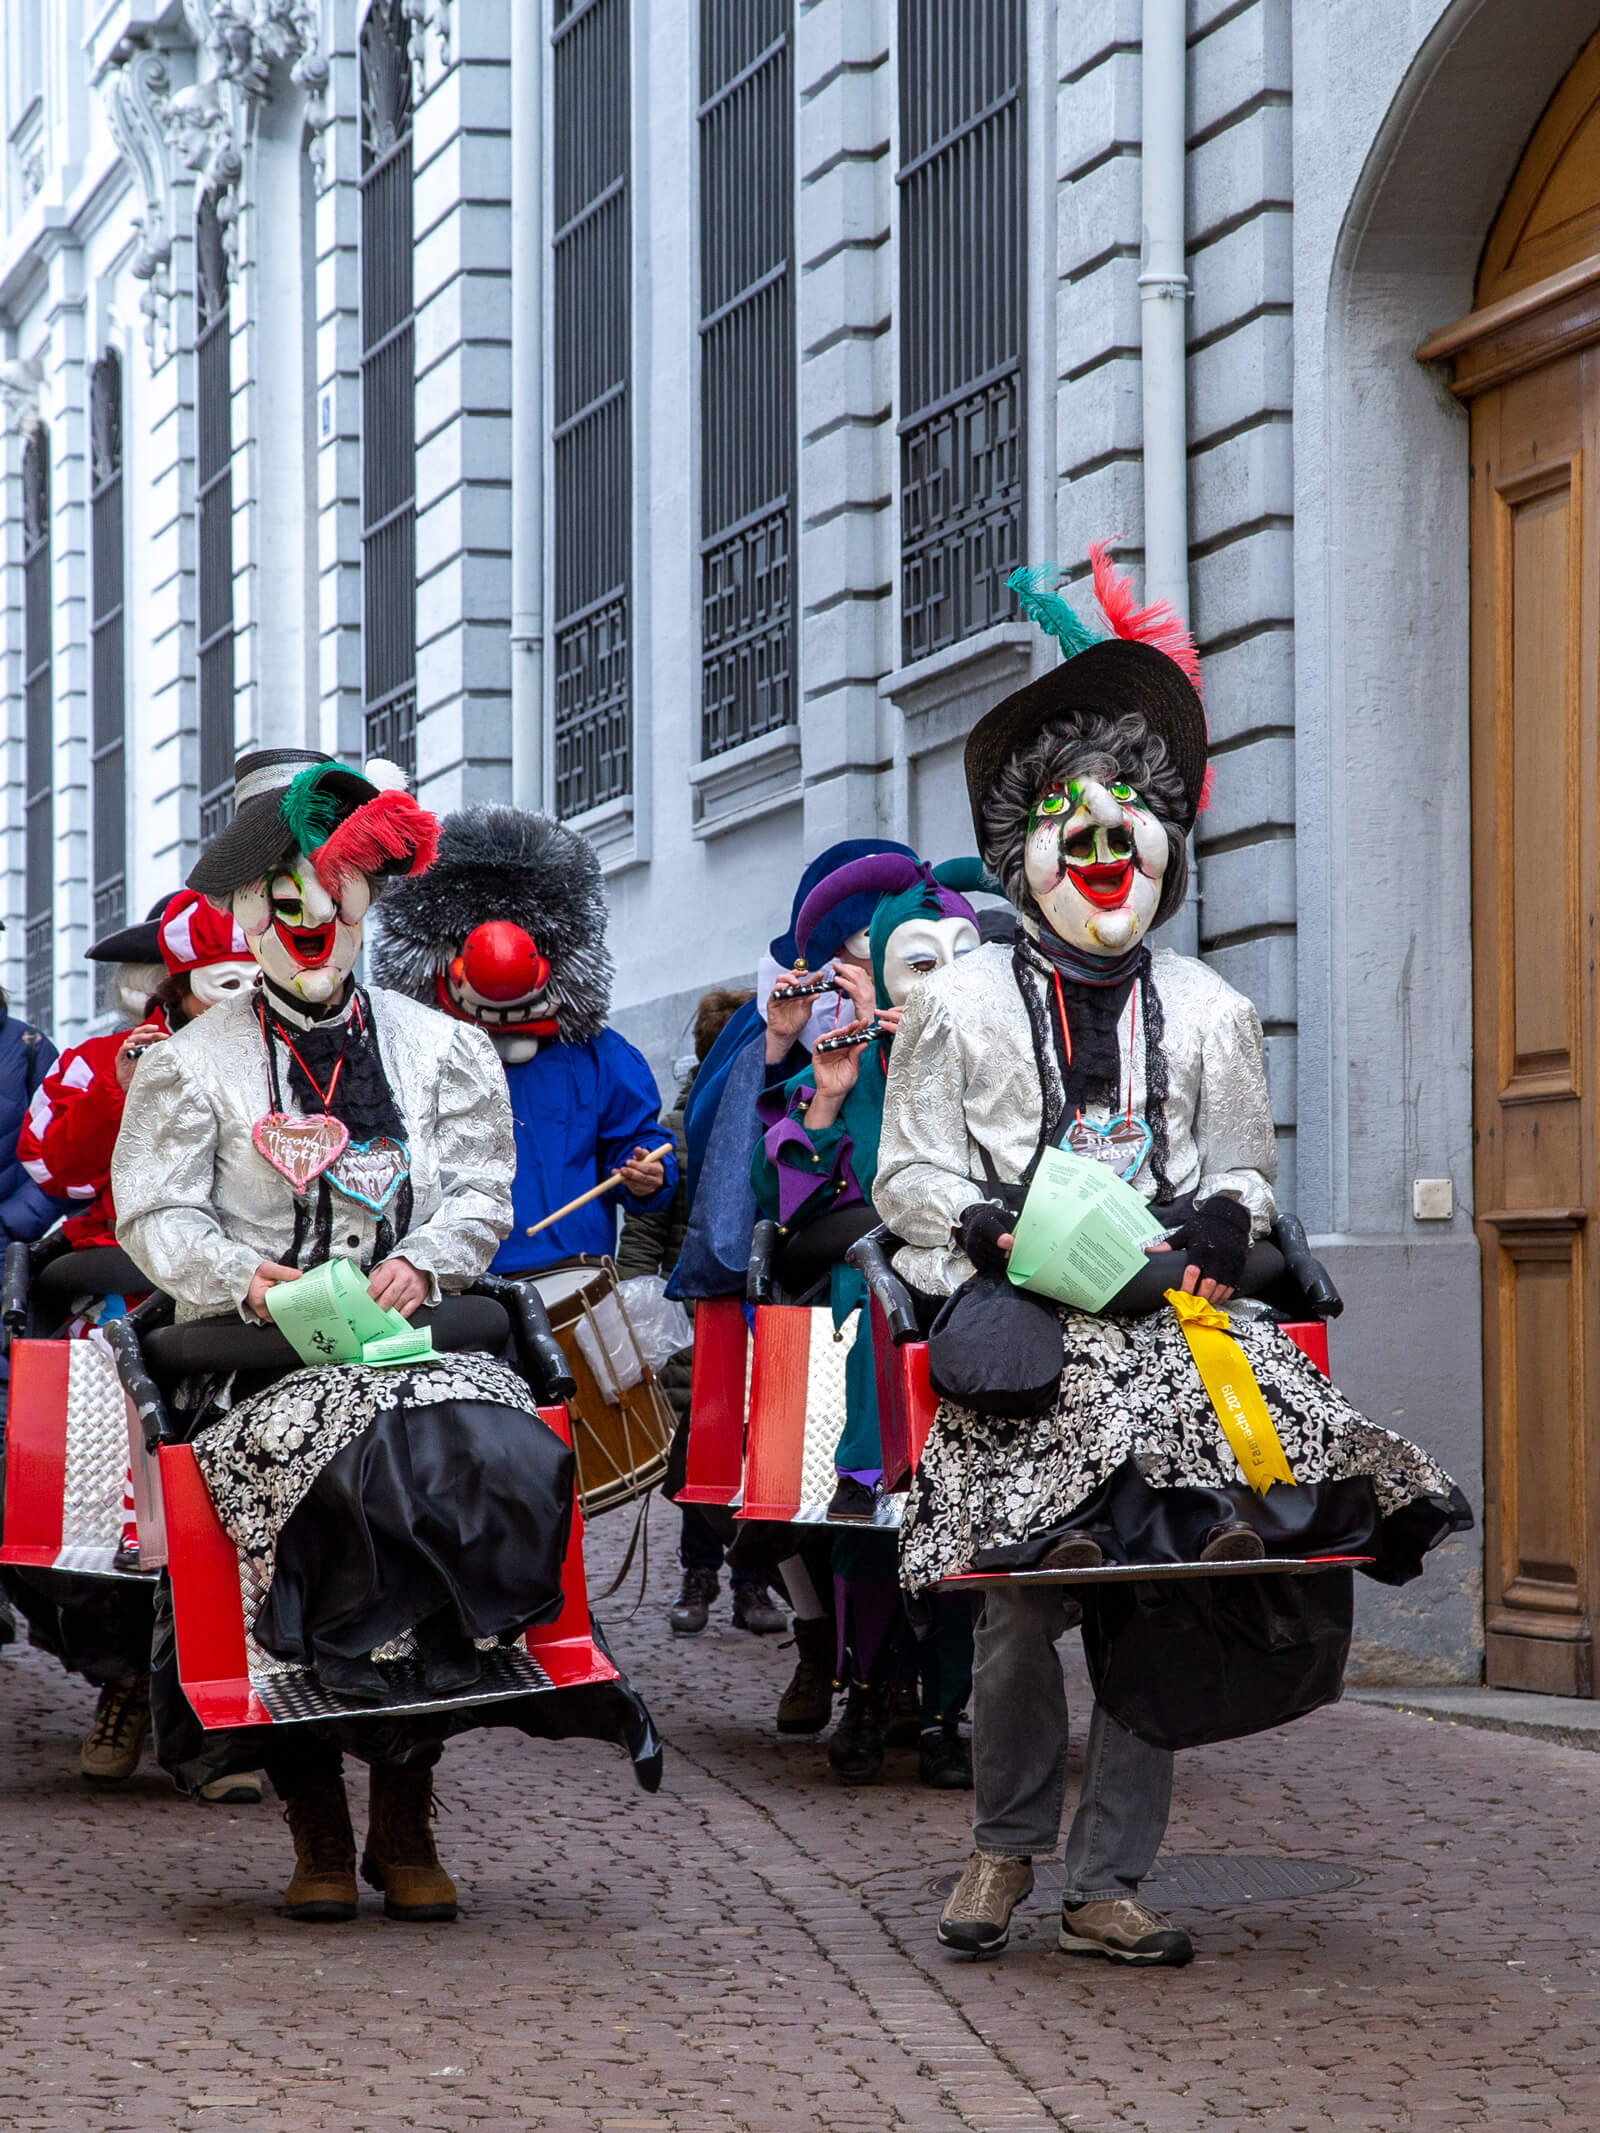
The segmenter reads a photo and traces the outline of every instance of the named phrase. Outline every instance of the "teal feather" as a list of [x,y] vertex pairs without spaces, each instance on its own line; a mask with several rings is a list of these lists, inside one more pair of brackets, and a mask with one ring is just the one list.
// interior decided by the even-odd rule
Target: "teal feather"
[[999,895],[1005,893],[991,877],[977,856],[962,856],[939,862],[933,868],[934,877],[943,886],[960,895],[967,896],[976,893]]
[[1056,590],[1062,573],[1056,563],[1031,567],[1021,566],[1012,572],[1006,582],[1015,595],[1022,613],[1044,632],[1057,638],[1063,648],[1063,656],[1069,658],[1102,641],[1100,633],[1090,628]]
[[319,789],[319,782],[328,764],[314,764],[297,774],[280,799],[279,812],[299,851],[310,854],[324,843],[338,823],[340,815],[339,803],[333,796]]

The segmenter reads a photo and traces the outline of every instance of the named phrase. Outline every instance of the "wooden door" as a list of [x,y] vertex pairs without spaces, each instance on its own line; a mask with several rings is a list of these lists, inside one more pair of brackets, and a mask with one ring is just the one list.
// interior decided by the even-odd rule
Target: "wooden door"
[[1475,312],[1431,341],[1423,358],[1448,359],[1471,414],[1471,621],[1475,1202],[1483,1268],[1487,1674],[1491,1684],[1569,1695],[1595,1695],[1592,1622],[1600,1600],[1600,1050],[1597,1046],[1596,957],[1600,942],[1600,136],[1600,37],[1582,56],[1539,124],[1486,247]]

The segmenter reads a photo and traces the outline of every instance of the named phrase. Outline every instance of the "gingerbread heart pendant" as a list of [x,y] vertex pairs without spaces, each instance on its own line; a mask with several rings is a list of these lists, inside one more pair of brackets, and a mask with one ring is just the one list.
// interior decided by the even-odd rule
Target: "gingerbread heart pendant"
[[1098,1125],[1075,1115],[1062,1138],[1062,1145],[1074,1153],[1107,1164],[1124,1180],[1131,1180],[1143,1165],[1152,1145],[1152,1133],[1147,1124],[1127,1114],[1121,1114]]
[[257,1120],[252,1129],[252,1139],[262,1156],[289,1181],[299,1195],[339,1156],[349,1141],[348,1127],[332,1116],[298,1117],[274,1111]]
[[382,1135],[366,1141],[349,1141],[327,1168],[328,1181],[344,1196],[366,1206],[374,1216],[381,1216],[409,1173],[409,1154],[405,1143]]

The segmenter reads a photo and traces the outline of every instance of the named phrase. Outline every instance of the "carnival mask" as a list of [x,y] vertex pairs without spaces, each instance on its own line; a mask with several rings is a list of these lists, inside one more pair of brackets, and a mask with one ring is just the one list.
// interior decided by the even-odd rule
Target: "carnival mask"
[[883,950],[883,986],[891,1006],[903,1006],[916,982],[980,946],[980,934],[971,919],[963,915],[940,916],[932,912],[916,915],[894,927]]
[[205,1009],[252,988],[256,980],[258,966],[253,960],[232,960],[201,966],[188,974],[189,990]]
[[231,908],[261,970],[279,992],[316,1008],[337,999],[354,966],[361,948],[363,922],[372,898],[372,884],[364,874],[348,873],[339,878],[337,899],[320,881],[310,859],[299,851],[276,875],[235,892]]
[[1167,831],[1131,785],[1076,776],[1050,785],[1039,797],[1029,815],[1025,860],[1026,882],[1047,923],[1061,939],[1093,956],[1119,956],[1141,939],[1154,923],[1169,853]]
[[548,959],[541,953],[531,935],[511,921],[497,920],[479,924],[469,933],[448,965],[436,972],[436,1003],[449,1014],[475,1023],[489,1034],[502,1060],[509,1065],[524,1063],[536,1054],[542,1041],[559,1034],[549,995],[551,970]]

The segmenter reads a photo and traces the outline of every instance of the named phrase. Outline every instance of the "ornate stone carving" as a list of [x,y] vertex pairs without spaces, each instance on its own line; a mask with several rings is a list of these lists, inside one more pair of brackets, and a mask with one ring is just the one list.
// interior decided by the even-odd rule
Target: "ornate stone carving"
[[42,367],[39,357],[19,359],[0,366],[0,405],[4,410],[9,427],[25,434],[41,421],[40,403],[42,380]]
[[167,148],[168,108],[173,94],[164,56],[158,51],[133,49],[106,70],[100,81],[111,129],[123,159],[134,173],[143,201],[135,219],[139,237],[131,271],[147,285],[139,301],[146,321],[146,340],[153,366],[172,352],[170,187]]
[[453,62],[453,0],[403,0],[405,14],[411,24],[410,51],[418,95],[423,94]]

